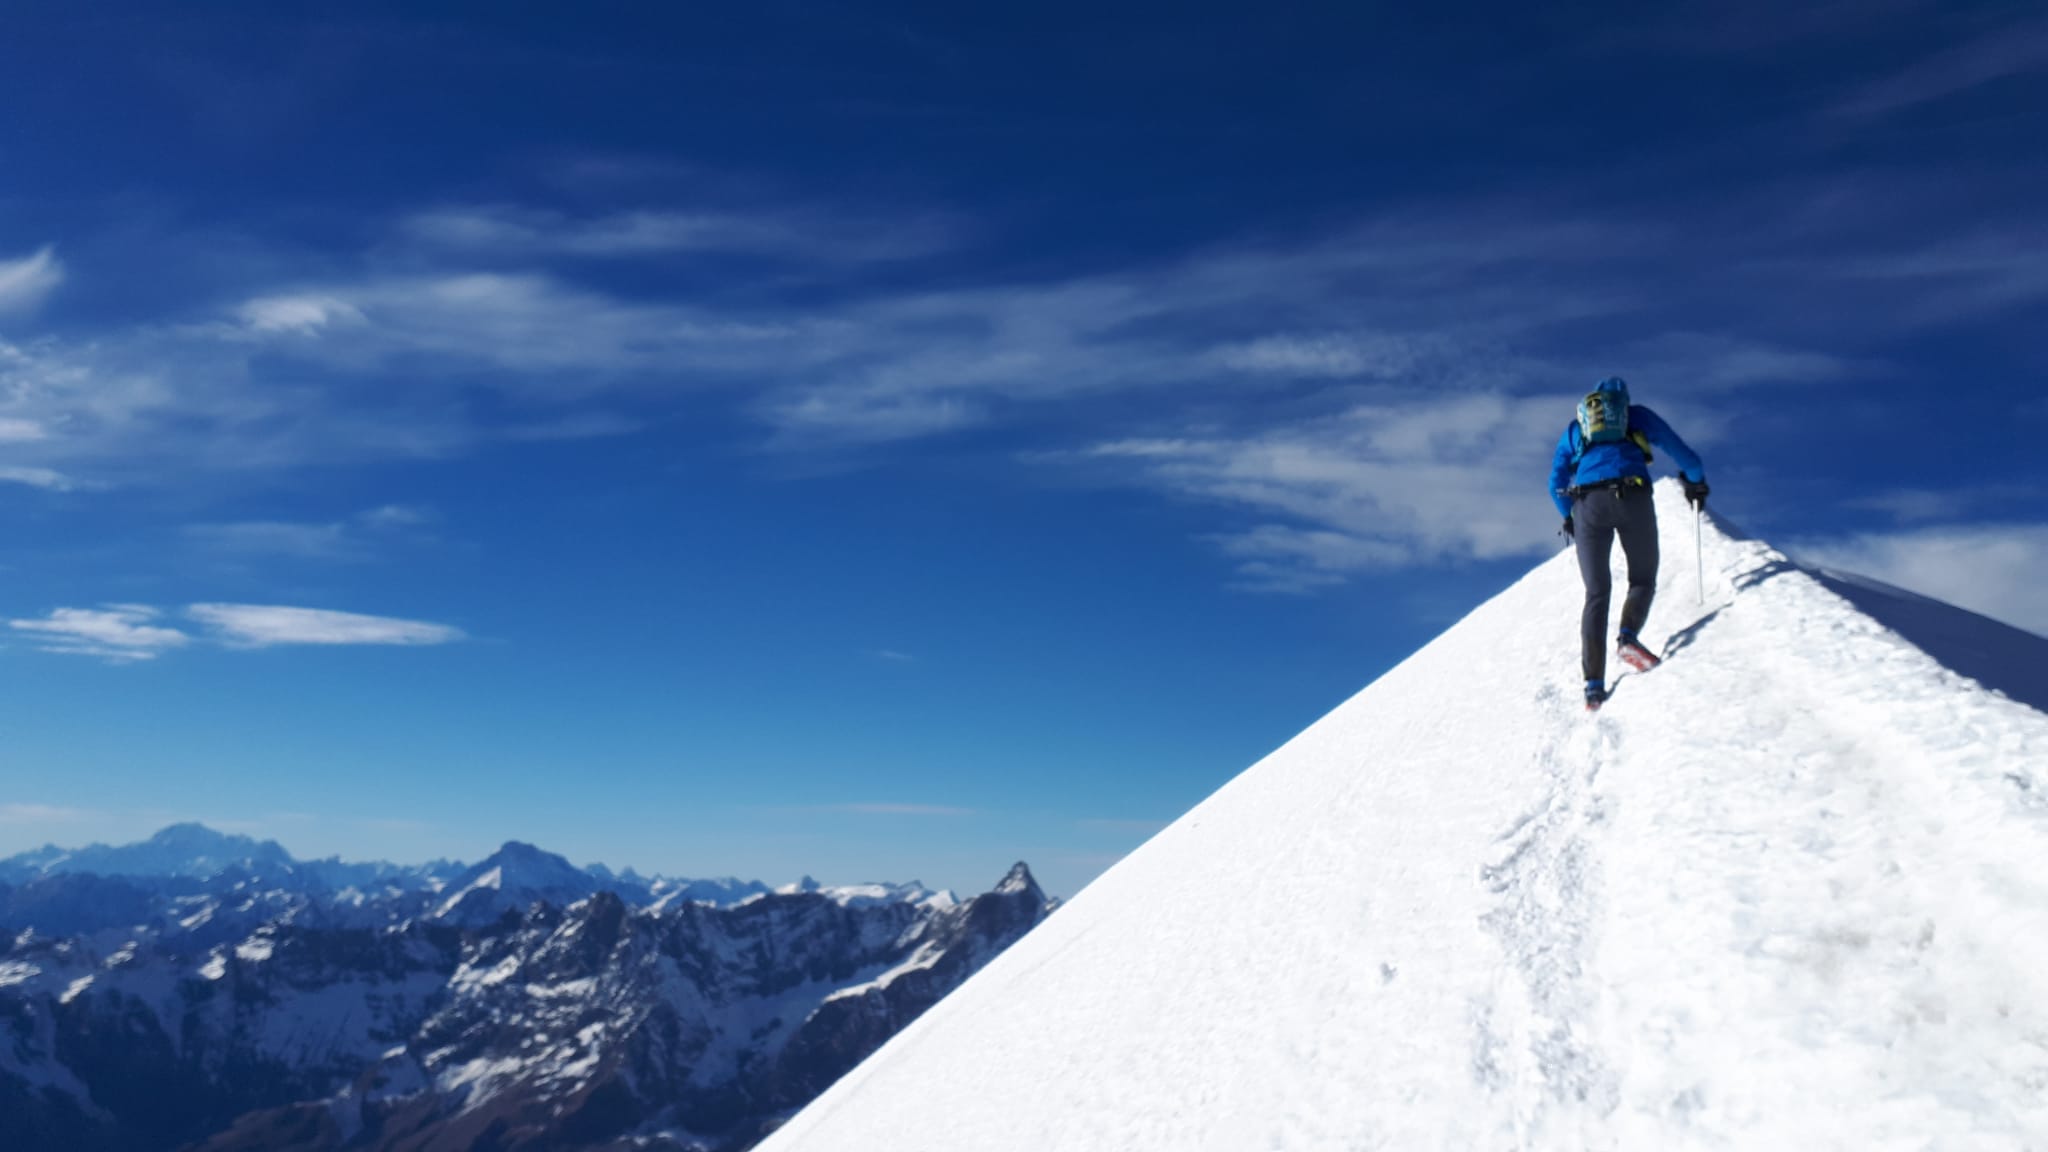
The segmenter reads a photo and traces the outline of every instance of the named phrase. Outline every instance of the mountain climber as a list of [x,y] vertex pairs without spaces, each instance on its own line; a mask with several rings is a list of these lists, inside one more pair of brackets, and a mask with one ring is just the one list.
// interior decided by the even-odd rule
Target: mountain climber
[[1620,377],[1607,377],[1579,402],[1576,419],[1563,431],[1554,454],[1550,485],[1554,503],[1564,518],[1562,530],[1575,547],[1586,592],[1581,622],[1582,660],[1587,710],[1596,710],[1606,699],[1604,634],[1608,623],[1611,592],[1610,557],[1615,536],[1619,536],[1629,576],[1616,645],[1618,657],[1641,672],[1660,662],[1637,638],[1653,600],[1659,559],[1659,539],[1648,469],[1655,448],[1667,452],[1680,469],[1685,497],[1696,509],[1702,509],[1709,491],[1700,458],[1649,408],[1630,403],[1627,385]]

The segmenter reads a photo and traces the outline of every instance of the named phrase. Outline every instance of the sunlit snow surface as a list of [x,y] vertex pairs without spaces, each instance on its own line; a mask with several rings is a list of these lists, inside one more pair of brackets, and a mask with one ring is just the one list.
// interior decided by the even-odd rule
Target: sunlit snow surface
[[[1765,545],[1706,527],[1706,604],[1695,603],[1693,515],[1669,485],[1658,492],[1665,564],[1647,640],[1672,656],[1658,671],[1623,677],[1608,708],[1589,717],[1580,705],[1575,638],[1581,586],[1570,555],[1548,562],[1160,833],[876,1054],[760,1147],[766,1152],[1079,1152],[1491,1148],[1593,1149],[2048,1148],[2048,717],[1951,672]],[[2048,663],[2048,641],[2022,636],[2010,650]]]

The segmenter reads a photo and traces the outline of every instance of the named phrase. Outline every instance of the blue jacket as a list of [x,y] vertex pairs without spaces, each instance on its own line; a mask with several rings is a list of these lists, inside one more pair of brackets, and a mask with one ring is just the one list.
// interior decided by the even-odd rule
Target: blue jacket
[[[1628,477],[1649,478],[1648,461],[1642,448],[1632,440],[1586,445],[1581,453],[1581,432],[1575,419],[1562,434],[1553,457],[1550,486],[1553,500],[1562,517],[1572,515],[1568,488]],[[1698,483],[1705,479],[1701,460],[1660,417],[1644,405],[1629,406],[1629,426],[1631,433],[1641,433],[1653,447],[1664,452],[1676,463],[1685,478]]]

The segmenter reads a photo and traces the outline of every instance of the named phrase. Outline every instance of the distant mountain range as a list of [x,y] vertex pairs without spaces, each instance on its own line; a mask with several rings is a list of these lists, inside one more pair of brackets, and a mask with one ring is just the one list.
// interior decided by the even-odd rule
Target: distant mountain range
[[417,866],[296,859],[277,844],[181,823],[137,845],[38,849],[0,862],[0,1148],[132,1152],[163,1149],[682,1149],[726,1152],[747,1147],[1049,914],[1054,907],[1021,862],[990,891],[965,901],[915,883],[826,887],[807,879],[775,890],[757,881],[673,879],[584,867],[517,841],[472,866],[446,861]]

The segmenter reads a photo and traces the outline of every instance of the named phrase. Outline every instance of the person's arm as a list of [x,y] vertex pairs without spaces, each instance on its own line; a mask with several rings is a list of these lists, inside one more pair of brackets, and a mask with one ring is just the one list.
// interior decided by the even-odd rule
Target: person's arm
[[1561,517],[1569,519],[1572,511],[1570,499],[1566,491],[1571,485],[1576,466],[1576,454],[1572,442],[1573,425],[1567,425],[1554,453],[1550,482],[1551,495]]
[[1702,460],[1663,420],[1647,407],[1633,406],[1630,425],[1634,430],[1642,432],[1654,447],[1666,453],[1679,468],[1682,476],[1695,484],[1704,484],[1705,479]]

